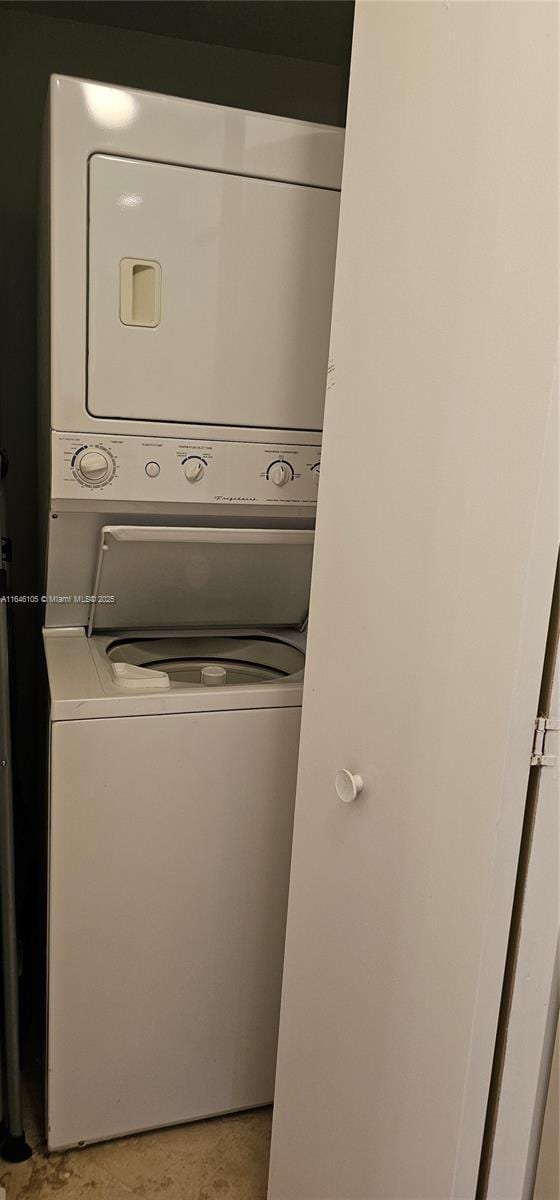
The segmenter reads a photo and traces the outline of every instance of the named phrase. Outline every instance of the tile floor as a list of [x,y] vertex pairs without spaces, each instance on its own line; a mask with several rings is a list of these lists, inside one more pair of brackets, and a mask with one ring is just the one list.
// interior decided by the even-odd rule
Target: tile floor
[[40,1104],[36,1096],[28,1095],[26,1109],[26,1134],[35,1152],[27,1163],[12,1166],[0,1160],[0,1187],[5,1188],[6,1200],[128,1200],[141,1196],[146,1200],[265,1200],[270,1140],[271,1109],[264,1109],[136,1136],[58,1154],[47,1155],[41,1129]]

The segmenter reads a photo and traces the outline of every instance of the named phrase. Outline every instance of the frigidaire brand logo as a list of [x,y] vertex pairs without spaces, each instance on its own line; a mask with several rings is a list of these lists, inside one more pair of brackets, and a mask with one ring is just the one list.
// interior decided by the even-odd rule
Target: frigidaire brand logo
[[235,502],[245,502],[243,501],[254,502],[257,498],[254,496],[231,496],[215,495],[215,499],[218,501]]

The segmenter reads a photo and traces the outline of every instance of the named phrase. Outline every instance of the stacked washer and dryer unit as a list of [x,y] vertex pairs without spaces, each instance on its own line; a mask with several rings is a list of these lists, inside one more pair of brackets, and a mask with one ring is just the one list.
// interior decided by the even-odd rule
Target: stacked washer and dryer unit
[[43,462],[51,464],[45,484],[46,598],[44,640],[50,692],[50,812],[48,966],[48,1144],[53,1149],[271,1102],[273,1090],[310,577],[344,137],[337,129],[57,77],[51,80],[45,152],[43,330]]

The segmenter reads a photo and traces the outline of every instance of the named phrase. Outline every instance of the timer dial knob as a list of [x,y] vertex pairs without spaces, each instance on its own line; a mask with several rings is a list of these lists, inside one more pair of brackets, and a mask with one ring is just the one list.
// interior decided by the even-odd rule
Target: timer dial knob
[[311,474],[314,482],[318,485],[320,477],[320,463],[316,463],[312,468]]
[[269,478],[276,486],[281,487],[285,485],[292,477],[292,472],[288,463],[278,462],[271,467],[269,474]]
[[109,458],[103,450],[97,449],[87,449],[79,457],[76,463],[76,472],[83,481],[92,485],[100,485],[106,482],[111,473],[111,463]]
[[189,482],[194,483],[203,478],[205,471],[205,464],[199,459],[192,458],[186,462],[184,470],[186,478]]

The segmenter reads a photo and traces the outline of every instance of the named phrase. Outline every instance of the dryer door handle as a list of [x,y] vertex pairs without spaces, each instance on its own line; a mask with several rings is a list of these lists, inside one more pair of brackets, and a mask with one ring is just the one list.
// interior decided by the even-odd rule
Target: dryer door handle
[[126,325],[154,328],[159,324],[161,313],[161,265],[156,261],[125,258],[120,261],[120,321]]

